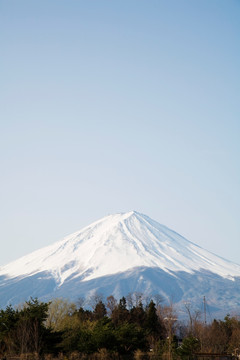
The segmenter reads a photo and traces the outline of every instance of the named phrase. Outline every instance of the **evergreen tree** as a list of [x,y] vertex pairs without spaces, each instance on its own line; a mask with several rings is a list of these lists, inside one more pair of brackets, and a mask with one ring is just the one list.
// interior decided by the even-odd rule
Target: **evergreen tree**
[[103,302],[100,300],[96,305],[94,310],[93,313],[94,319],[97,320],[103,319],[106,315],[107,313],[106,308]]
[[148,334],[152,335],[155,337],[161,337],[163,334],[164,327],[162,325],[157,315],[155,304],[153,301],[154,300],[151,300],[146,311],[146,314],[145,327]]

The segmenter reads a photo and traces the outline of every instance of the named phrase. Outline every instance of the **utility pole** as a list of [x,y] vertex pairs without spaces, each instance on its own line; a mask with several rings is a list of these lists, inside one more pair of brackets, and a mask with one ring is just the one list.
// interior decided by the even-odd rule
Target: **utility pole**
[[204,322],[206,326],[206,299],[204,295],[203,299],[204,309]]

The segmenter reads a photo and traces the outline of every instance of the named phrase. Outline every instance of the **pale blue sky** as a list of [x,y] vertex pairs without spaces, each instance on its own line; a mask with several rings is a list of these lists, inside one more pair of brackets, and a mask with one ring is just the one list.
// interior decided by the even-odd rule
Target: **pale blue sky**
[[0,43],[1,47],[0,108],[1,117],[0,146],[1,179],[0,196],[1,245],[0,265],[55,241],[110,213],[137,210],[168,226],[197,244],[225,258],[240,263],[240,86],[240,2],[236,0],[127,0],[105,1],[43,0],[39,1],[0,0]]

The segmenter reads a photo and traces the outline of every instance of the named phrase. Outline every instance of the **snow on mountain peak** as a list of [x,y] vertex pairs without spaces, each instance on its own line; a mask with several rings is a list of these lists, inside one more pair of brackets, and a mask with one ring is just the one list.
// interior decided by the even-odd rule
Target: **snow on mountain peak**
[[78,277],[85,281],[108,275],[116,274],[137,267],[152,267],[159,268],[167,272],[184,271],[190,273],[203,269],[217,274],[223,277],[233,278],[235,276],[240,276],[240,266],[217,256],[188,241],[180,235],[146,216],[135,211],[109,215],[49,246],[43,248],[10,263],[0,268],[0,276],[4,275],[10,278],[19,277],[24,277],[42,272],[48,272],[53,275],[59,286],[67,279]]

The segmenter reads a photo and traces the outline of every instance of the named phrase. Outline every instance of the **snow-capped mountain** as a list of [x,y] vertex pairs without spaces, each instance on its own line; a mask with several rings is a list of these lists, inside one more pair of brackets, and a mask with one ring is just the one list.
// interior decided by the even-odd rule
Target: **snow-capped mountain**
[[196,302],[204,296],[207,297],[213,308],[220,309],[227,305],[235,309],[240,305],[239,293],[240,275],[240,266],[215,255],[187,240],[175,232],[144,215],[137,212],[132,211],[127,213],[111,215],[107,216],[51,245],[36,251],[4,266],[0,267],[0,305],[4,306],[8,303],[16,304],[27,299],[31,296],[36,296],[44,300],[54,297],[67,297],[72,300],[82,297],[86,298],[96,291],[102,293],[107,296],[113,294],[118,298],[130,292],[138,291],[150,295],[158,293],[166,298],[171,296],[175,302],[191,300]]

